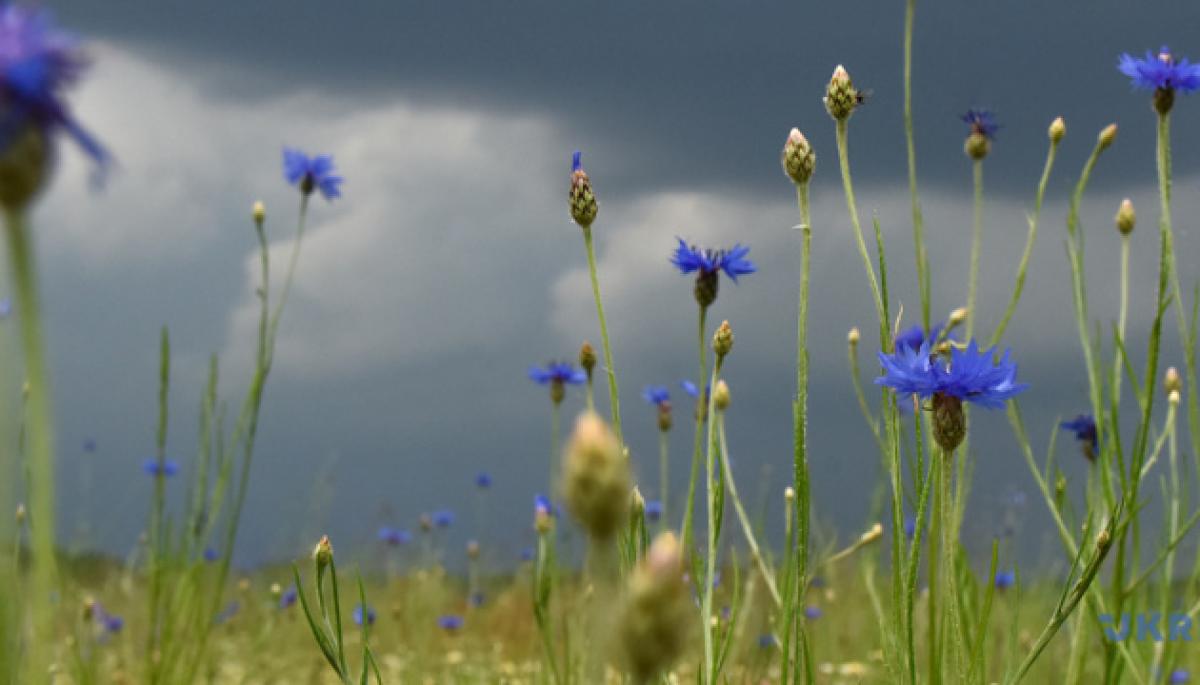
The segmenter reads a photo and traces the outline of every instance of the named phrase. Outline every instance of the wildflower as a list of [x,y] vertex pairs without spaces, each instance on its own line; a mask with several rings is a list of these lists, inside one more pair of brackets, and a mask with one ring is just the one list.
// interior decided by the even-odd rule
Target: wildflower
[[1138,59],[1127,53],[1120,55],[1118,62],[1118,70],[1131,79],[1131,83],[1134,88],[1154,91],[1154,108],[1161,114],[1165,115],[1173,105],[1175,92],[1179,91],[1186,94],[1200,89],[1200,64],[1192,65],[1187,58],[1176,61],[1167,46],[1163,46],[1157,56],[1146,50],[1145,59]]
[[313,553],[313,558],[318,571],[319,571],[333,562],[333,549],[329,537],[325,534],[318,542],[315,547]]
[[1094,418],[1088,414],[1080,414],[1072,420],[1060,422],[1060,428],[1073,433],[1079,442],[1085,457],[1090,461],[1094,461],[1096,457],[1096,451],[1098,444],[1097,428]]
[[653,500],[646,502],[645,511],[646,519],[654,524],[659,521],[663,512],[663,502],[656,500]]
[[1114,141],[1118,131],[1118,127],[1114,122],[1105,127],[1098,135],[1098,149],[1102,151],[1108,148]]
[[551,362],[545,367],[531,367],[528,372],[529,378],[540,385],[549,385],[552,402],[559,405],[565,395],[565,385],[578,385],[587,381],[587,373],[577,370],[569,362]]
[[535,556],[535,550],[531,547],[527,547],[522,549],[519,556],[522,561],[528,562],[533,560]]
[[994,114],[990,111],[985,109],[970,109],[960,118],[970,126],[970,131],[964,144],[964,151],[968,157],[976,161],[984,159],[990,151],[991,142],[1000,126],[996,123]]
[[647,403],[660,408],[665,404],[669,405],[670,396],[669,389],[663,386],[648,386],[643,390],[642,397]]
[[364,626],[364,621],[367,626],[373,625],[377,618],[375,610],[372,607],[359,604],[354,607],[352,614],[353,619],[356,625],[360,626]]
[[671,667],[680,655],[686,643],[689,632],[686,626],[691,610],[684,580],[682,549],[676,537],[669,531],[656,537],[650,548],[630,576],[623,606],[618,619],[617,630],[625,661],[636,682],[649,682],[656,675]]
[[462,616],[449,614],[438,617],[438,625],[444,630],[452,633],[461,629],[464,624],[464,620]]
[[171,477],[177,474],[179,470],[179,466],[177,462],[168,459],[161,462],[154,458],[150,458],[143,461],[142,470],[149,475],[156,477]]
[[718,360],[719,361],[729,354],[732,348],[734,342],[734,338],[729,321],[723,321],[714,334],[712,346]]
[[965,434],[965,420],[962,413],[962,402],[967,401],[991,408],[1000,408],[1006,400],[1025,390],[1028,386],[1016,382],[1017,365],[1010,360],[1008,351],[997,361],[993,361],[993,348],[981,352],[973,339],[964,350],[952,348],[948,364],[930,354],[930,340],[926,340],[917,348],[899,345],[893,354],[878,353],[885,374],[875,380],[875,384],[891,387],[897,392],[932,399],[935,440],[949,453],[960,444]]
[[1016,584],[1016,574],[1012,571],[999,571],[995,574],[994,583],[997,590],[1006,590],[1012,587]]
[[296,586],[291,586],[280,595],[279,600],[279,609],[285,609],[289,608],[295,604],[298,598],[298,592]]
[[817,620],[823,616],[823,612],[817,605],[807,605],[804,610],[804,615],[807,620]]
[[825,107],[831,117],[840,122],[848,119],[855,109],[865,101],[867,95],[855,88],[849,75],[843,66],[839,64],[835,69],[827,86],[825,96],[823,100]]
[[438,528],[444,529],[449,527],[455,522],[455,515],[452,510],[444,509],[433,513],[431,517],[433,524]]
[[492,478],[490,474],[486,472],[480,472],[476,475],[475,482],[476,487],[481,490],[485,490],[490,488],[492,484]]
[[699,390],[696,384],[688,380],[682,380],[680,383],[681,389],[689,396],[695,399],[699,399]]
[[88,438],[83,441],[82,448],[84,452],[89,453],[95,453],[97,449],[97,444],[95,440],[91,438]]
[[921,324],[916,324],[896,335],[894,339],[894,345],[897,350],[902,346],[918,349],[927,340],[931,341],[931,350],[942,341],[954,339],[953,333],[947,332],[943,335],[943,331],[952,328],[965,319],[966,312],[964,308],[961,312],[961,318],[954,316],[961,311],[956,309],[947,322],[934,324],[930,329],[927,336]]
[[589,176],[582,166],[581,157],[581,151],[574,151],[572,158],[572,164],[571,183],[569,193],[569,212],[573,220],[580,226],[586,229],[590,227],[598,213],[598,203],[593,191]]
[[261,226],[265,220],[265,205],[260,201],[256,201],[252,206],[252,218],[255,224],[261,227]]
[[53,159],[52,135],[64,131],[103,170],[111,160],[100,143],[76,122],[62,98],[62,91],[76,82],[88,64],[76,38],[56,27],[49,13],[43,9],[4,2],[0,4],[0,157],[0,204],[10,210],[22,210],[43,186]]
[[411,541],[411,534],[405,530],[382,526],[378,531],[377,536],[380,541],[390,546],[398,546],[406,544]]
[[1176,669],[1169,674],[1168,682],[1172,685],[1182,685],[1191,682],[1190,673],[1185,669]]
[[344,182],[344,178],[335,173],[332,155],[318,155],[311,157],[296,148],[284,148],[283,153],[283,168],[285,180],[292,185],[297,185],[304,196],[311,195],[314,190],[319,190],[326,200],[332,200],[341,196],[340,185]]
[[601,540],[610,538],[623,522],[628,512],[627,497],[631,487],[628,461],[625,457],[620,442],[606,423],[595,413],[587,412],[579,416],[564,454],[564,476],[566,501],[572,513],[592,537]]
[[738,276],[754,273],[758,269],[746,256],[751,248],[737,244],[728,250],[704,249],[689,245],[681,238],[676,237],[679,243],[670,260],[683,274],[697,273],[694,295],[701,307],[707,307],[715,301],[718,293],[718,275],[722,270],[736,284]]
[[775,636],[769,633],[766,633],[759,636],[758,641],[758,645],[760,649],[770,649],[776,645],[776,641]]
[[815,154],[803,133],[796,128],[792,128],[784,145],[781,157],[781,164],[785,173],[795,184],[800,185],[807,183],[812,176],[815,166]]
[[1053,120],[1048,129],[1048,136],[1053,143],[1056,144],[1060,142],[1065,135],[1066,131],[1065,122],[1061,116]]
[[220,558],[219,552],[213,547],[210,546],[205,548],[203,552],[203,559],[207,562],[214,562]]
[[121,632],[125,622],[121,616],[109,613],[102,608],[99,604],[96,604],[94,612],[97,622],[105,633],[114,634]]
[[917,524],[915,516],[906,516],[903,523],[903,531],[906,538],[910,540],[915,536],[916,528]]

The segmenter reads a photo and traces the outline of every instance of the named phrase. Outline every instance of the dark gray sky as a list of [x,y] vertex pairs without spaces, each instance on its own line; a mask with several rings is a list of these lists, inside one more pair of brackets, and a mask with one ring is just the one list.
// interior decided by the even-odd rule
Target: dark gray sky
[[[549,401],[524,375],[528,365],[574,354],[581,339],[599,341],[578,230],[565,219],[566,170],[571,149],[582,148],[602,203],[596,235],[629,441],[648,491],[656,491],[654,413],[638,399],[642,386],[695,375],[691,283],[666,264],[675,235],[711,244],[748,243],[761,272],[723,290],[712,317],[732,322],[738,339],[727,375],[731,386],[730,447],[744,493],[770,492],[773,520],[789,474],[798,242],[792,190],[778,168],[778,150],[791,125],[806,131],[819,157],[814,193],[812,456],[818,517],[847,536],[865,524],[878,464],[849,389],[843,340],[851,325],[864,329],[863,370],[872,374],[873,315],[837,181],[832,126],[820,103],[823,86],[838,62],[875,95],[851,122],[851,146],[861,212],[881,217],[892,265],[893,306],[916,312],[899,82],[903,3],[778,3],[698,9],[694,3],[412,2],[142,2],[55,2],[60,21],[94,40],[95,71],[77,96],[78,114],[116,153],[122,169],[101,195],[87,191],[82,162],[69,150],[55,188],[38,213],[59,419],[65,527],[90,519],[97,545],[117,551],[131,547],[149,503],[139,463],[153,448],[157,328],[170,325],[176,350],[171,452],[186,463],[194,452],[196,406],[209,352],[220,352],[226,399],[240,402],[250,351],[255,267],[249,205],[266,201],[276,264],[283,264],[295,217],[295,195],[279,181],[279,149],[284,144],[333,153],[347,179],[345,200],[315,206],[271,379],[238,561],[294,556],[320,531],[349,547],[368,543],[379,523],[411,526],[420,512],[449,506],[461,515],[450,545],[483,535],[496,559],[511,560],[525,541],[532,494],[545,488]],[[969,171],[958,114],[973,105],[993,106],[1004,126],[987,163],[988,201],[980,328],[989,332],[1008,297],[1051,119],[1062,114],[1069,129],[1050,188],[1026,298],[1007,336],[1032,388],[1023,403],[1039,452],[1058,417],[1075,414],[1086,401],[1062,247],[1064,199],[1101,127],[1119,121],[1120,137],[1097,170],[1085,211],[1094,316],[1105,325],[1115,317],[1117,241],[1110,217],[1126,194],[1139,206],[1131,332],[1144,329],[1155,276],[1153,122],[1145,94],[1134,94],[1114,68],[1118,53],[1172,44],[1182,55],[1194,50],[1200,7],[1187,2],[1069,4],[1023,1],[918,6],[914,93],[919,167],[934,276],[936,313],[964,304],[970,224]],[[978,414],[976,483],[965,527],[985,545],[1011,492],[1027,491],[1026,530],[1042,529],[1041,508],[1002,414]],[[1182,99],[1175,115],[1177,226],[1184,269],[1196,253],[1197,103]],[[478,530],[471,480],[480,468],[495,476],[486,531]],[[680,408],[673,443],[674,492],[682,491],[691,436]],[[1085,471],[1065,440],[1059,455],[1078,479]],[[101,446],[92,457],[77,448],[89,436]],[[1039,533],[1023,547],[1040,550]]]

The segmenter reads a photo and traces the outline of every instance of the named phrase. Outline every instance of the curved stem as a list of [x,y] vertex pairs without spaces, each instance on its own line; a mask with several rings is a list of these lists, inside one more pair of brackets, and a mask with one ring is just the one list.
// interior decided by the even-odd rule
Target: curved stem
[[[711,622],[713,615],[713,581],[716,571],[717,546],[716,533],[716,497],[713,473],[715,465],[713,450],[715,423],[715,392],[709,391],[707,399],[707,436],[705,452],[705,470],[707,517],[707,553],[702,606],[702,613],[705,661],[703,682],[709,685],[714,685],[717,681],[717,660],[714,648],[713,626]],[[709,387],[715,389],[721,366],[721,358],[717,357],[710,379]]]
[[610,393],[610,406],[613,428],[619,442],[624,445],[621,427],[617,382],[608,331],[599,288],[591,227],[582,227],[587,255],[590,279],[596,306],[605,360],[605,364]]
[[20,211],[7,211],[6,218],[11,266],[13,274],[19,326],[29,392],[27,402],[28,468],[30,487],[29,507],[32,544],[32,584],[26,596],[32,611],[33,636],[27,645],[26,674],[30,683],[42,681],[51,664],[54,638],[52,598],[55,587],[55,525],[54,450],[50,390],[34,261],[26,217]]
[[[700,386],[695,415],[694,444],[687,496],[685,502],[681,538],[682,546],[685,551],[691,551],[694,512],[694,503],[696,486],[702,451],[703,428],[707,415],[702,408],[707,399],[707,390]],[[697,382],[702,384],[707,376],[705,331],[707,307],[700,305],[698,321],[698,338],[700,373]]]
[[888,323],[884,313],[880,289],[873,264],[865,243],[857,210],[848,159],[847,120],[841,119],[836,122],[836,135],[839,163],[847,206],[854,230],[857,247],[867,275],[880,326],[880,340],[886,340]]
[[751,523],[738,494],[728,456],[727,442],[725,428],[724,413],[720,412],[717,417],[717,431],[720,450],[721,468],[724,474],[724,480],[729,496],[732,501],[753,559],[763,579],[769,594],[776,608],[782,607],[782,601],[772,573],[765,560],[755,537]]

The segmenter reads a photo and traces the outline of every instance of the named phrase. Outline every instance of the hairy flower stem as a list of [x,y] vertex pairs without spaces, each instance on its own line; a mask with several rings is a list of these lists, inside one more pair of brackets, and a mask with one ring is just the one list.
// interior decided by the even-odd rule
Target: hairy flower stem
[[[1129,282],[1130,235],[1122,233],[1121,238],[1120,269],[1120,288],[1119,315],[1117,325],[1117,334],[1122,345],[1126,345],[1126,328],[1128,308]],[[1121,387],[1123,375],[1121,371],[1121,356],[1118,352],[1114,356],[1111,378],[1112,392],[1115,402],[1119,404],[1121,395]]]
[[879,285],[873,264],[865,243],[856,204],[848,158],[847,119],[839,119],[836,123],[836,139],[842,182],[848,210],[854,230],[857,247],[867,275],[880,327],[880,341],[888,338],[887,330],[888,324],[884,309]]
[[[800,215],[801,247],[800,282],[798,300],[797,346],[797,377],[796,394],[793,406],[793,474],[795,490],[796,542],[794,554],[795,578],[798,587],[805,587],[808,570],[808,550],[811,508],[810,501],[811,497],[807,445],[807,434],[809,362],[807,334],[812,231],[809,195],[809,184],[805,182],[796,185],[797,201]],[[804,621],[798,621],[798,630],[804,632]],[[726,459],[726,452],[722,446],[722,458]],[[768,589],[775,593],[769,584]],[[726,465],[727,474],[730,468]]]
[[669,484],[669,444],[668,433],[665,431],[659,431],[659,454],[660,504],[661,508],[660,519],[664,528],[668,520]]
[[[713,474],[715,463],[713,451],[715,424],[715,391],[707,393],[707,436],[705,454],[705,471],[707,514],[707,546],[706,571],[703,578],[704,586],[702,606],[702,627],[704,639],[704,673],[703,684],[714,685],[718,682],[717,655],[714,649],[714,629],[711,622],[713,615],[713,580],[716,574],[717,548],[716,494]],[[715,390],[722,364],[721,356],[717,356],[708,386]]]
[[975,159],[973,163],[973,185],[974,189],[972,237],[968,283],[967,308],[968,315],[965,324],[965,340],[971,340],[974,330],[974,324],[977,318],[977,294],[982,237],[983,183],[983,159]]
[[[1009,304],[990,340],[989,347],[994,347],[999,343],[1015,311],[1023,292],[1028,265],[1037,236],[1041,210],[1045,191],[1057,154],[1060,138],[1051,137],[1049,149],[1043,171],[1037,188],[1033,213],[1028,218],[1029,227],[1025,247],[1018,267],[1013,290]],[[974,319],[974,310],[968,310],[969,319]]]
[[549,469],[547,496],[553,498],[558,481],[558,469],[561,458],[560,433],[561,406],[559,402],[552,402],[550,440]]
[[608,380],[610,395],[610,407],[613,430],[619,442],[624,446],[621,424],[617,383],[606,319],[603,308],[599,287],[592,235],[590,226],[584,226],[582,230],[586,249],[590,279],[596,307],[605,359],[605,369]]
[[717,428],[720,459],[726,490],[733,504],[754,563],[757,567],[776,609],[782,608],[782,600],[773,574],[761,552],[750,520],[739,496],[729,461],[725,428],[724,412],[719,412],[717,418]]
[[944,614],[943,623],[944,634],[953,636],[953,640],[949,641],[953,646],[954,657],[950,660],[957,663],[962,657],[964,623],[959,611],[959,594],[956,565],[957,546],[957,505],[953,497],[951,483],[954,471],[955,453],[940,450],[939,469],[940,486],[942,502],[941,511],[943,517],[941,533],[942,537],[942,572],[944,580],[942,601]]
[[917,277],[921,303],[921,322],[924,330],[928,330],[930,325],[930,283],[927,252],[923,235],[923,215],[920,204],[917,186],[916,157],[913,129],[912,100],[912,53],[915,0],[907,0],[904,23],[903,64],[904,113],[904,122],[907,152],[908,174],[913,226],[914,249]]
[[15,290],[19,329],[29,391],[27,402],[27,416],[30,529],[32,540],[32,583],[26,596],[31,610],[32,636],[27,645],[24,682],[43,682],[53,659],[54,634],[52,596],[56,584],[54,452],[50,390],[33,251],[25,215],[18,211],[8,211],[5,216],[13,281]]
[[[681,544],[685,554],[694,554],[694,544],[692,540],[693,528],[695,492],[702,453],[703,428],[708,415],[701,407],[707,400],[708,391],[704,387],[698,388],[700,394],[697,402],[695,414],[694,442],[688,489],[681,528]],[[697,381],[702,384],[707,375],[705,327],[706,323],[707,307],[702,305],[699,308],[698,324],[699,358],[700,374]]]

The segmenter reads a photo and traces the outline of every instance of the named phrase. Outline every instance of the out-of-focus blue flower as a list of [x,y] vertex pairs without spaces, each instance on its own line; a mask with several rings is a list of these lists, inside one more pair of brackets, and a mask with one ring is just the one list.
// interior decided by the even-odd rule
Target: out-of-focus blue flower
[[1073,433],[1080,444],[1085,456],[1090,460],[1094,460],[1096,456],[1096,450],[1098,446],[1098,439],[1097,428],[1094,418],[1089,414],[1081,414],[1070,420],[1060,422],[1060,428]]
[[485,601],[485,595],[481,592],[472,592],[468,599],[470,606],[477,608],[483,605]]
[[1157,56],[1147,49],[1144,59],[1138,59],[1127,53],[1120,55],[1118,63],[1118,70],[1131,79],[1132,87],[1150,90],[1165,90],[1189,93],[1200,89],[1200,64],[1191,64],[1187,58],[1175,60],[1167,46],[1163,46]]
[[811,587],[817,589],[824,588],[827,584],[825,579],[821,576],[814,576],[810,582]]
[[232,600],[226,606],[214,619],[214,623],[218,625],[225,623],[234,617],[240,609],[240,603],[236,600]]
[[98,601],[93,608],[93,614],[95,622],[99,625],[104,632],[108,634],[115,634],[120,632],[123,628],[124,622],[122,617],[108,612]]
[[559,508],[545,495],[539,493],[534,495],[534,506],[535,514],[540,512],[552,517],[557,517],[559,513]]
[[751,248],[737,244],[728,250],[704,249],[689,245],[681,238],[677,238],[678,245],[670,260],[684,275],[696,272],[710,276],[722,270],[736,284],[738,276],[754,273],[757,267],[746,257]]
[[406,530],[383,526],[378,531],[377,536],[380,541],[391,546],[398,546],[406,544],[411,541],[411,534]]
[[688,380],[682,380],[679,385],[687,395],[695,399],[699,399],[699,390],[696,384]]
[[535,550],[531,547],[526,547],[521,550],[520,555],[521,561],[527,562],[532,561],[535,557]]
[[903,531],[906,538],[911,540],[915,536],[916,526],[916,518],[912,516],[906,516],[903,523]]
[[[920,324],[916,324],[903,331],[896,336],[894,340],[894,344],[897,350],[902,346],[918,349],[924,344],[927,339],[931,341],[931,349],[938,341],[945,327],[945,323],[937,323],[931,329],[927,338],[924,330]],[[950,340],[955,339],[952,333],[947,335],[945,339]]]
[[448,528],[455,522],[455,514],[450,509],[443,509],[434,512],[431,517],[434,525],[439,528]]
[[82,447],[83,451],[87,453],[95,453],[97,449],[97,443],[93,438],[88,438],[83,441]]
[[1182,685],[1191,682],[1190,673],[1185,669],[1176,669],[1169,674],[1168,682],[1172,685]]
[[971,133],[977,133],[984,136],[989,139],[993,139],[1000,126],[996,121],[994,113],[988,109],[978,108],[967,109],[967,112],[961,116],[962,121],[970,126]]
[[1014,571],[998,571],[995,576],[994,581],[995,587],[999,590],[1005,590],[1014,586],[1016,582],[1016,576]]
[[464,620],[462,616],[456,615],[443,615],[438,618],[438,625],[444,630],[448,632],[454,632],[462,628],[464,624]]
[[760,649],[770,649],[776,645],[776,641],[774,635],[766,633],[759,636],[758,641],[758,645]]
[[0,153],[32,126],[46,135],[62,130],[72,137],[84,152],[103,167],[109,160],[108,154],[100,144],[76,122],[62,98],[62,91],[77,81],[87,65],[87,61],[75,37],[59,29],[48,12],[39,7],[28,7],[5,1],[0,3]]
[[289,608],[297,602],[298,596],[298,592],[296,586],[291,586],[281,593],[279,600],[279,609],[285,609]]
[[930,355],[930,341],[926,340],[919,348],[899,347],[894,354],[878,354],[884,375],[874,380],[876,384],[891,387],[901,394],[915,394],[923,398],[942,394],[990,408],[1001,408],[1006,400],[1025,390],[1029,386],[1016,382],[1017,365],[1011,361],[1008,350],[998,361],[993,361],[994,349],[980,351],[975,341],[971,341],[965,350],[952,349],[949,364]]
[[538,384],[545,385],[552,383],[556,383],[576,385],[585,383],[587,379],[586,373],[582,370],[577,370],[569,362],[553,362],[544,367],[531,367],[528,372],[529,378]]
[[330,200],[341,197],[340,185],[344,182],[343,178],[335,173],[332,155],[318,155],[310,157],[300,150],[293,148],[283,148],[283,176],[289,184],[298,186],[303,194],[308,195],[315,189],[319,190],[326,200]]
[[804,616],[809,620],[817,620],[823,616],[823,612],[817,605],[807,605],[804,610]]
[[664,404],[668,404],[670,400],[669,388],[662,386],[647,386],[643,391],[642,396],[645,401],[650,404],[661,408]]
[[364,607],[361,603],[354,607],[352,614],[355,624],[359,626],[363,626],[364,622],[369,626],[374,624],[376,620],[376,612],[372,607],[368,606]]
[[167,459],[160,464],[158,460],[154,458],[149,458],[143,461],[142,470],[149,475],[157,477],[171,477],[175,475],[179,472],[179,466],[177,462]]
[[489,473],[480,471],[475,478],[475,486],[481,490],[490,488],[493,482],[491,475]]
[[11,298],[5,297],[0,299],[0,319],[5,319],[12,315],[13,308]]
[[659,521],[663,512],[663,505],[661,501],[656,500],[646,501],[645,512],[646,519],[653,523]]
[[203,559],[207,562],[214,562],[220,558],[219,553],[215,548],[209,546],[204,549],[203,554]]

